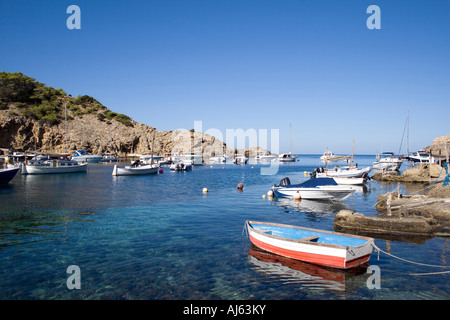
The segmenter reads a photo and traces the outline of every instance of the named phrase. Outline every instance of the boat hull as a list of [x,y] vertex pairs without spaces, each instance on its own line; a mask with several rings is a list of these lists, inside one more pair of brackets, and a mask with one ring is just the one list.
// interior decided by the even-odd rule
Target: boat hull
[[85,164],[81,164],[62,166],[58,166],[36,165],[22,165],[22,175],[45,174],[51,174],[72,173],[76,173],[87,172],[87,163],[83,163]]
[[306,188],[284,187],[279,187],[273,188],[274,195],[285,197],[294,197],[299,192],[301,199],[314,199],[318,200],[329,199],[343,199],[347,197],[353,193],[356,189],[350,186],[320,186],[312,188]]
[[76,161],[80,163],[86,162],[87,163],[98,163],[104,160],[102,156],[73,156],[72,159],[74,161]]
[[398,161],[394,162],[374,162],[373,164],[373,168],[376,170],[380,170],[395,171],[399,170],[400,166],[401,168],[402,163],[401,161]]
[[371,171],[371,167],[367,167],[362,169],[354,168],[345,168],[334,170],[332,169],[322,173],[317,173],[317,177],[322,177],[343,178],[360,178],[366,175]]
[[17,167],[13,167],[13,168],[0,169],[0,184],[5,184],[10,182],[15,176],[19,170],[21,168]]
[[113,171],[112,175],[115,176],[119,176],[140,175],[155,174],[159,172],[159,168],[151,165],[140,166],[136,167],[127,166],[123,168],[119,168],[116,164],[113,169]]
[[[374,239],[370,238],[343,234],[329,231],[318,230],[278,224],[247,221],[246,226],[250,240],[253,244],[261,249],[275,254],[293,259],[324,266],[341,269],[348,269],[357,267],[369,261],[373,248]],[[356,246],[350,245],[342,245],[329,243],[311,242],[307,240],[297,239],[289,239],[276,236],[276,232],[264,231],[272,229],[277,230],[281,229],[300,230],[305,230],[307,234],[314,234],[325,239],[330,238],[332,243],[334,238],[336,242],[345,243],[351,243],[355,241]],[[253,225],[264,226],[258,230]]]

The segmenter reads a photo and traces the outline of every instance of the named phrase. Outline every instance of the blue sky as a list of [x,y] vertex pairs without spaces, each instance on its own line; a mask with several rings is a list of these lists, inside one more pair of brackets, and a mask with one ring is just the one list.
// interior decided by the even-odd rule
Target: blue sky
[[[129,115],[136,121],[152,126],[159,130],[192,129],[195,121],[202,121],[202,130],[219,129],[225,137],[226,129],[280,129],[280,152],[289,151],[289,125],[292,124],[293,153],[322,153],[327,148],[337,153],[350,153],[355,139],[355,153],[372,154],[384,151],[399,151],[408,109],[410,113],[409,150],[414,151],[431,144],[435,137],[448,134],[450,90],[450,0],[412,1],[346,0],[342,1],[272,0],[131,0],[127,1],[1,0],[0,5],[0,71],[21,72],[53,87],[62,88],[69,94],[93,96],[113,111]],[[67,7],[74,4],[81,8],[81,30],[70,30],[66,27]],[[369,30],[366,25],[368,5],[377,4],[381,10],[381,30]]]

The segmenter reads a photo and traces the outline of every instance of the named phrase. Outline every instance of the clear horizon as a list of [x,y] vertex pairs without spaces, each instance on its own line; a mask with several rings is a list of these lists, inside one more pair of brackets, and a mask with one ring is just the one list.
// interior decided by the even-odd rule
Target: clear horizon
[[[355,154],[373,154],[389,151],[406,153],[405,123],[409,112],[409,151],[414,152],[432,144],[434,138],[448,134],[450,55],[450,2],[444,0],[428,1],[368,1],[364,0],[328,1],[289,0],[279,1],[196,0],[106,1],[19,1],[3,0],[0,4],[0,30],[4,49],[0,53],[0,71],[20,72],[52,87],[61,88],[73,96],[91,95],[113,111],[128,115],[136,121],[163,131],[194,128],[194,121],[202,121],[204,131],[212,129],[225,133],[227,129],[279,130],[280,153],[290,151],[290,124],[292,124],[292,152],[298,154],[323,154],[327,148],[337,154],[351,154],[353,139]],[[380,6],[381,29],[369,29],[366,24],[370,15],[366,11],[370,5]],[[81,8],[80,29],[69,29],[66,22],[72,15],[66,12],[70,4]]]

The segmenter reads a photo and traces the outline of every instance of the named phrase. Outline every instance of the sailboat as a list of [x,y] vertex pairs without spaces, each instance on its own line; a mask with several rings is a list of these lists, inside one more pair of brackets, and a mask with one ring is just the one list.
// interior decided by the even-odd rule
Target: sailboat
[[298,156],[293,155],[291,151],[292,149],[292,136],[291,123],[290,126],[290,152],[288,153],[283,153],[279,155],[279,161],[282,162],[295,162],[297,157]]

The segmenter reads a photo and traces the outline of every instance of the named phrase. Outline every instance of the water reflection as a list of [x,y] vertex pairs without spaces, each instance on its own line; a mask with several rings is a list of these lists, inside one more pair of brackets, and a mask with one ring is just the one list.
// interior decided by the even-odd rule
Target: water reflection
[[321,213],[325,214],[336,213],[343,209],[347,209],[348,207],[345,203],[339,200],[327,201],[329,200],[309,200],[305,199],[297,200],[291,198],[281,197],[272,197],[272,205],[277,205],[285,209],[290,210],[299,211],[297,212]]
[[[248,262],[253,265],[255,270],[269,276],[272,281],[280,281],[285,284],[298,284],[302,287],[307,287],[310,289],[326,289],[338,291],[346,291],[346,281],[348,278],[367,273],[366,272],[368,264],[348,271],[336,269],[328,268],[291,259],[260,250],[256,246],[251,245],[248,252]],[[365,277],[360,280],[365,281]]]

